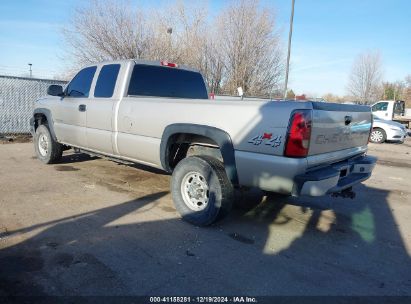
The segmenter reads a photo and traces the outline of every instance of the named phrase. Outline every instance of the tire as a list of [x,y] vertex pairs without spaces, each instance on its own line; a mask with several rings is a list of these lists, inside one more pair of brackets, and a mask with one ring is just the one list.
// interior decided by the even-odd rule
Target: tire
[[61,159],[63,151],[63,146],[57,142],[53,139],[47,125],[40,125],[36,130],[34,140],[35,151],[37,156],[39,160],[46,164],[50,164],[58,162]]
[[212,157],[206,156],[194,156],[183,159],[178,163],[173,172],[171,182],[171,187],[172,195],[175,207],[182,217],[182,219],[197,226],[207,226],[225,217],[231,211],[234,194],[233,193],[233,187],[227,176],[222,162]]
[[370,141],[373,143],[383,143],[386,139],[386,133],[383,129],[379,128],[374,128],[371,133],[370,136]]

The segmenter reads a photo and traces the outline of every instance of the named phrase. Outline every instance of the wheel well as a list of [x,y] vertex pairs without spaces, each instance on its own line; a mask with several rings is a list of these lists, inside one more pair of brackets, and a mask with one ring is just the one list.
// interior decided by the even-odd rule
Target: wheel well
[[168,142],[167,151],[168,158],[167,160],[169,168],[172,169],[177,165],[179,161],[189,156],[200,155],[205,155],[213,157],[218,159],[224,163],[224,160],[220,148],[216,142],[208,137],[194,134],[179,133],[171,136]]
[[196,155],[206,155],[211,156],[222,161],[227,175],[233,185],[238,185],[238,179],[235,158],[235,150],[231,139],[228,133],[223,130],[209,126],[190,124],[173,124],[166,127],[163,133],[160,146],[160,160],[164,170],[171,173],[180,160],[187,156]]
[[47,124],[47,119],[46,115],[45,115],[41,113],[38,113],[34,114],[34,130],[36,130],[40,125]]
[[374,127],[373,126],[372,131],[377,130],[383,131],[382,132],[385,136],[386,134],[386,133],[384,129],[379,127]]

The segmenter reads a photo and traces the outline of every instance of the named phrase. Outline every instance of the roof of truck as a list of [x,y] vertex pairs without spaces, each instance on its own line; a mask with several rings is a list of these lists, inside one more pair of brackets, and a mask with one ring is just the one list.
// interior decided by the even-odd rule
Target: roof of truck
[[123,60],[118,60],[106,61],[91,63],[83,67],[96,66],[96,65],[100,66],[110,64],[127,64],[131,63],[148,65],[157,66],[167,66],[163,63],[167,63],[176,64],[176,67],[171,67],[173,68],[182,69],[195,72],[199,72],[200,71],[196,69],[185,65],[182,65],[178,63],[172,63],[166,60],[158,61],[149,60],[135,59],[121,59]]

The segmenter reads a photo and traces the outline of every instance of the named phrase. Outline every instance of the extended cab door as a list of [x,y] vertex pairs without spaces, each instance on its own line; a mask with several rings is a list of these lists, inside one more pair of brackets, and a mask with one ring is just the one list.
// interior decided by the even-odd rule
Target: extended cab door
[[119,99],[119,95],[116,90],[116,84],[121,65],[119,64],[108,64],[101,67],[94,87],[93,98],[90,98],[87,102],[87,145],[89,149],[107,154],[114,154],[113,149],[113,141],[112,137],[113,133],[114,108]]
[[73,78],[66,88],[64,97],[62,97],[61,102],[55,109],[53,112],[54,128],[59,141],[71,145],[79,147],[87,147],[86,130],[86,124],[87,118],[86,114],[87,106],[86,106],[88,99],[92,82],[97,68],[96,66],[91,66],[83,69]]

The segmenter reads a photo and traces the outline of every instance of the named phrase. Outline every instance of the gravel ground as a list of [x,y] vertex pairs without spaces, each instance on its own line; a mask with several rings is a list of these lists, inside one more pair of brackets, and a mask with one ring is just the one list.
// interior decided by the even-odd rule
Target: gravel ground
[[54,165],[44,165],[35,158],[32,143],[0,144],[0,295],[255,295],[411,295],[411,192],[410,188],[411,144],[410,140],[401,145],[393,144],[371,145],[369,154],[379,156],[379,162],[371,179],[355,188],[357,195],[354,200],[327,197],[294,199],[271,195],[265,198],[261,204],[250,210],[234,210],[226,220],[208,228],[197,228],[180,220],[173,206],[169,190],[170,177],[159,171],[140,166],[128,166],[67,151],[61,163]]

